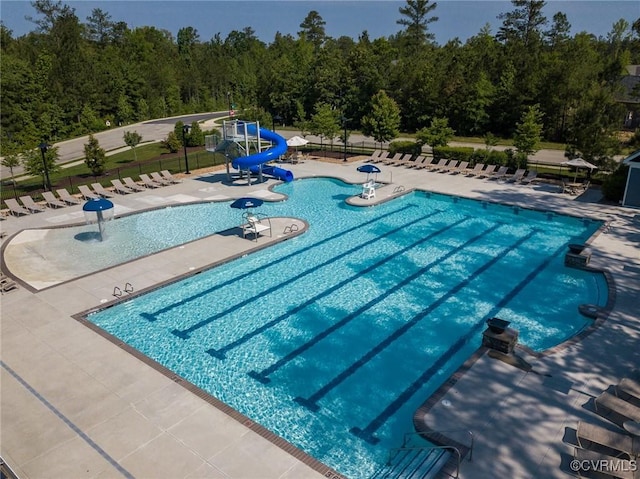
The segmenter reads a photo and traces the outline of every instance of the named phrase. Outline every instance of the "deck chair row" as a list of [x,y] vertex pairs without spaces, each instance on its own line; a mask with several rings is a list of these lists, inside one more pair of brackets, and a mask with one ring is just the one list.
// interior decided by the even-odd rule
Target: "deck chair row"
[[[148,188],[155,188],[181,182],[167,170],[163,171],[140,175],[140,182],[136,182],[130,177],[111,180],[113,190],[105,188],[99,183],[77,186],[80,194],[84,200],[96,199],[101,197],[108,198],[115,196],[114,193],[127,194],[144,190]],[[47,206],[51,208],[59,208],[67,206],[80,204],[82,200],[68,192],[65,188],[56,189],[57,196],[52,192],[46,191],[42,193],[46,206],[35,202],[31,196],[26,195],[19,197],[20,202],[12,198],[6,199],[5,203],[11,215],[20,216],[45,211]]]
[[436,172],[454,174],[463,174],[470,177],[500,179],[510,182],[525,184],[529,184],[537,180],[537,170],[518,169],[514,174],[509,175],[507,166],[487,165],[478,162],[473,168],[469,167],[469,161],[463,161],[442,159],[438,160],[432,157],[425,155],[421,155],[414,159],[411,154],[403,155],[400,153],[396,154],[392,157],[387,157],[385,152],[381,150],[377,150],[365,161],[373,163],[382,163],[389,166],[403,166],[419,170],[424,169],[432,172]]

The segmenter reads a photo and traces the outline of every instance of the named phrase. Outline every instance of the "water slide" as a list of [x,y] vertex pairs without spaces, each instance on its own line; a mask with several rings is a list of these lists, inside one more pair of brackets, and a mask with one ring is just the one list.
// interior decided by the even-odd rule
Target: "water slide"
[[[253,173],[257,173],[262,165],[269,161],[275,160],[287,151],[287,144],[285,138],[270,130],[260,128],[260,138],[272,142],[274,146],[264,151],[246,156],[237,158],[232,162],[232,166],[237,169],[249,170]],[[262,166],[262,173],[276,178],[286,182],[290,182],[294,179],[292,171],[272,166]],[[247,128],[247,134],[257,136],[257,129],[255,125],[251,124],[238,124],[238,131],[242,131],[243,128]]]

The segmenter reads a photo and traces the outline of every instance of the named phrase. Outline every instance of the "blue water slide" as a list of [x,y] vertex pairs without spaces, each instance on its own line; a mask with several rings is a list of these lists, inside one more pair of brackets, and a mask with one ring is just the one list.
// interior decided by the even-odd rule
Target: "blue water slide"
[[[269,161],[275,160],[287,151],[287,146],[286,139],[274,132],[260,127],[260,138],[272,142],[274,146],[264,151],[246,156],[237,158],[232,162],[232,166],[237,169],[249,170],[253,173],[257,173],[261,165]],[[270,166],[262,166],[262,173],[269,175],[286,182],[291,182],[294,178],[292,172],[281,168]],[[257,129],[255,125],[239,123],[238,126],[238,131],[243,132],[243,128],[246,128],[249,135],[257,135]]]

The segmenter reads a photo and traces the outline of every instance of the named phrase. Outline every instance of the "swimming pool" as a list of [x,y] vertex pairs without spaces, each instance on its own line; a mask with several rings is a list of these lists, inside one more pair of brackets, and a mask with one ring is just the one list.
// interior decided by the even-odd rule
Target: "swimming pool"
[[[576,311],[580,303],[606,304],[607,288],[601,275],[564,267],[563,258],[567,243],[583,242],[601,226],[594,221],[421,192],[413,193],[373,208],[352,208],[343,201],[357,192],[357,187],[328,179],[306,179],[277,187],[291,198],[285,202],[265,205],[261,210],[272,216],[297,216],[310,222],[306,234],[90,315],[90,321],[348,477],[369,477],[387,458],[387,451],[400,444],[404,433],[413,431],[412,413],[479,347],[486,317],[497,316],[511,321],[520,332],[520,342],[538,351],[565,341],[591,323]],[[208,205],[211,217],[223,216],[229,205]],[[184,206],[180,217],[189,217],[190,206]]]

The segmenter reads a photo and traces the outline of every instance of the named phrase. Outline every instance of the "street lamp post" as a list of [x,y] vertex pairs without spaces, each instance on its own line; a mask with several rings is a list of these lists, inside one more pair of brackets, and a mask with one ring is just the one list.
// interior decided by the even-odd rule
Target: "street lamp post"
[[232,117],[233,115],[232,105],[231,98],[231,92],[227,92],[228,106],[229,117]]
[[280,123],[282,121],[282,117],[280,115],[276,114],[277,115],[272,116],[272,129],[275,133],[275,127],[276,123]]
[[344,131],[344,135],[343,139],[344,143],[344,151],[343,162],[347,162],[347,122],[351,119],[344,117],[346,116],[342,116],[341,119],[343,123]]
[[189,166],[188,161],[187,148],[186,135],[189,131],[191,127],[190,125],[184,124],[182,130],[182,137],[183,141],[184,153],[186,169],[185,174],[190,174]]
[[46,153],[49,147],[47,143],[43,141],[39,146],[40,150],[41,150],[43,166],[45,177],[45,186],[49,192],[50,190],[51,192],[51,185],[46,159]]

